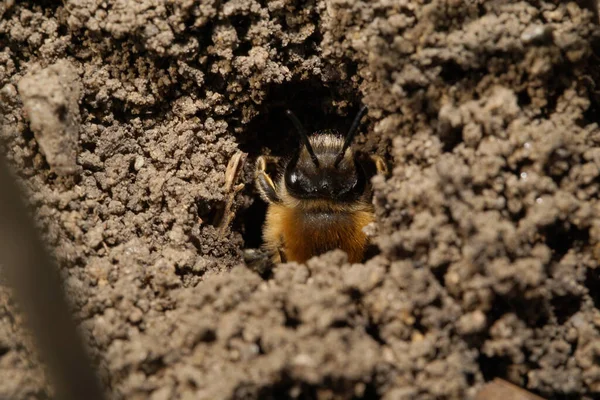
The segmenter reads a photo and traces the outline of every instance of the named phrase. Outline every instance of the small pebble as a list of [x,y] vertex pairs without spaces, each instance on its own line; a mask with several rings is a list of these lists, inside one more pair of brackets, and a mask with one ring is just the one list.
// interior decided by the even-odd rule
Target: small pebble
[[135,159],[133,168],[134,166],[135,171],[138,171],[144,166],[145,162],[144,158],[141,156],[137,156]]

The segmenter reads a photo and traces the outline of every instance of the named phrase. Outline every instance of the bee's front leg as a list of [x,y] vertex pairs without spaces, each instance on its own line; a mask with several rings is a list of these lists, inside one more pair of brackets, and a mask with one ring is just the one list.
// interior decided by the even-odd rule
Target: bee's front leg
[[376,169],[378,174],[388,175],[388,170],[387,165],[382,157],[377,155],[371,155],[370,157],[375,166]]
[[277,191],[276,185],[268,174],[267,169],[269,165],[275,164],[280,160],[276,157],[270,156],[262,156],[257,159],[255,172],[256,186],[263,200],[268,203],[278,203],[280,200]]
[[262,156],[257,159],[255,173],[256,186],[261,197],[269,206],[269,210],[267,213],[267,220],[263,229],[263,233],[265,241],[262,248],[269,254],[271,265],[287,261],[284,250],[283,239],[279,232],[281,228],[279,218],[272,219],[268,216],[275,209],[281,206],[281,200],[279,196],[279,189],[268,173],[273,171],[279,162],[279,158],[271,156]]

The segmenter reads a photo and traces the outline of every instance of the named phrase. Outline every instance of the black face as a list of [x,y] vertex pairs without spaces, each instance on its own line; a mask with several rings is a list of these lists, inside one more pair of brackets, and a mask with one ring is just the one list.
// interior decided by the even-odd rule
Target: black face
[[311,160],[300,160],[296,155],[289,163],[285,171],[285,183],[290,195],[300,199],[328,199],[343,202],[353,201],[361,197],[364,193],[366,181],[366,172],[358,161],[350,162],[344,161],[334,168],[333,163],[336,155],[327,155],[319,158],[319,167],[315,166]]

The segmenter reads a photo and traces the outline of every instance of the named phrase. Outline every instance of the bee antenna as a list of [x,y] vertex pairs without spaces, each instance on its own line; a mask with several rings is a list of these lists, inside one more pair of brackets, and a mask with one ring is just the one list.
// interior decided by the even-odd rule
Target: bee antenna
[[343,146],[341,150],[338,154],[334,162],[334,167],[337,167],[343,158],[346,151],[352,142],[358,130],[361,118],[363,117],[367,110],[367,106],[363,105],[360,109],[353,122],[346,136]]
[[290,109],[286,110],[286,114],[290,119],[294,125],[299,135],[302,142],[306,148],[312,160],[316,167],[319,167],[319,162],[317,157],[309,141],[308,136],[301,123],[296,116]]

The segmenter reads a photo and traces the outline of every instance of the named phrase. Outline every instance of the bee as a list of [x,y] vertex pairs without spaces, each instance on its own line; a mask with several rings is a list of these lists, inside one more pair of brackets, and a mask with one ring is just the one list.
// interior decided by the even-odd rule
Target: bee
[[[367,109],[364,105],[358,112],[345,138],[334,131],[317,132],[309,137],[296,116],[289,110],[285,111],[300,138],[300,146],[291,157],[283,158],[263,155],[256,160],[255,183],[260,196],[268,205],[263,231],[263,248],[274,263],[293,261],[302,263],[314,256],[336,249],[341,249],[347,253],[349,262],[354,263],[363,261],[369,239],[362,229],[374,220],[371,179],[375,174],[388,172],[383,158],[352,149],[351,144],[358,130],[360,121]],[[269,170],[274,171],[271,177]]]

